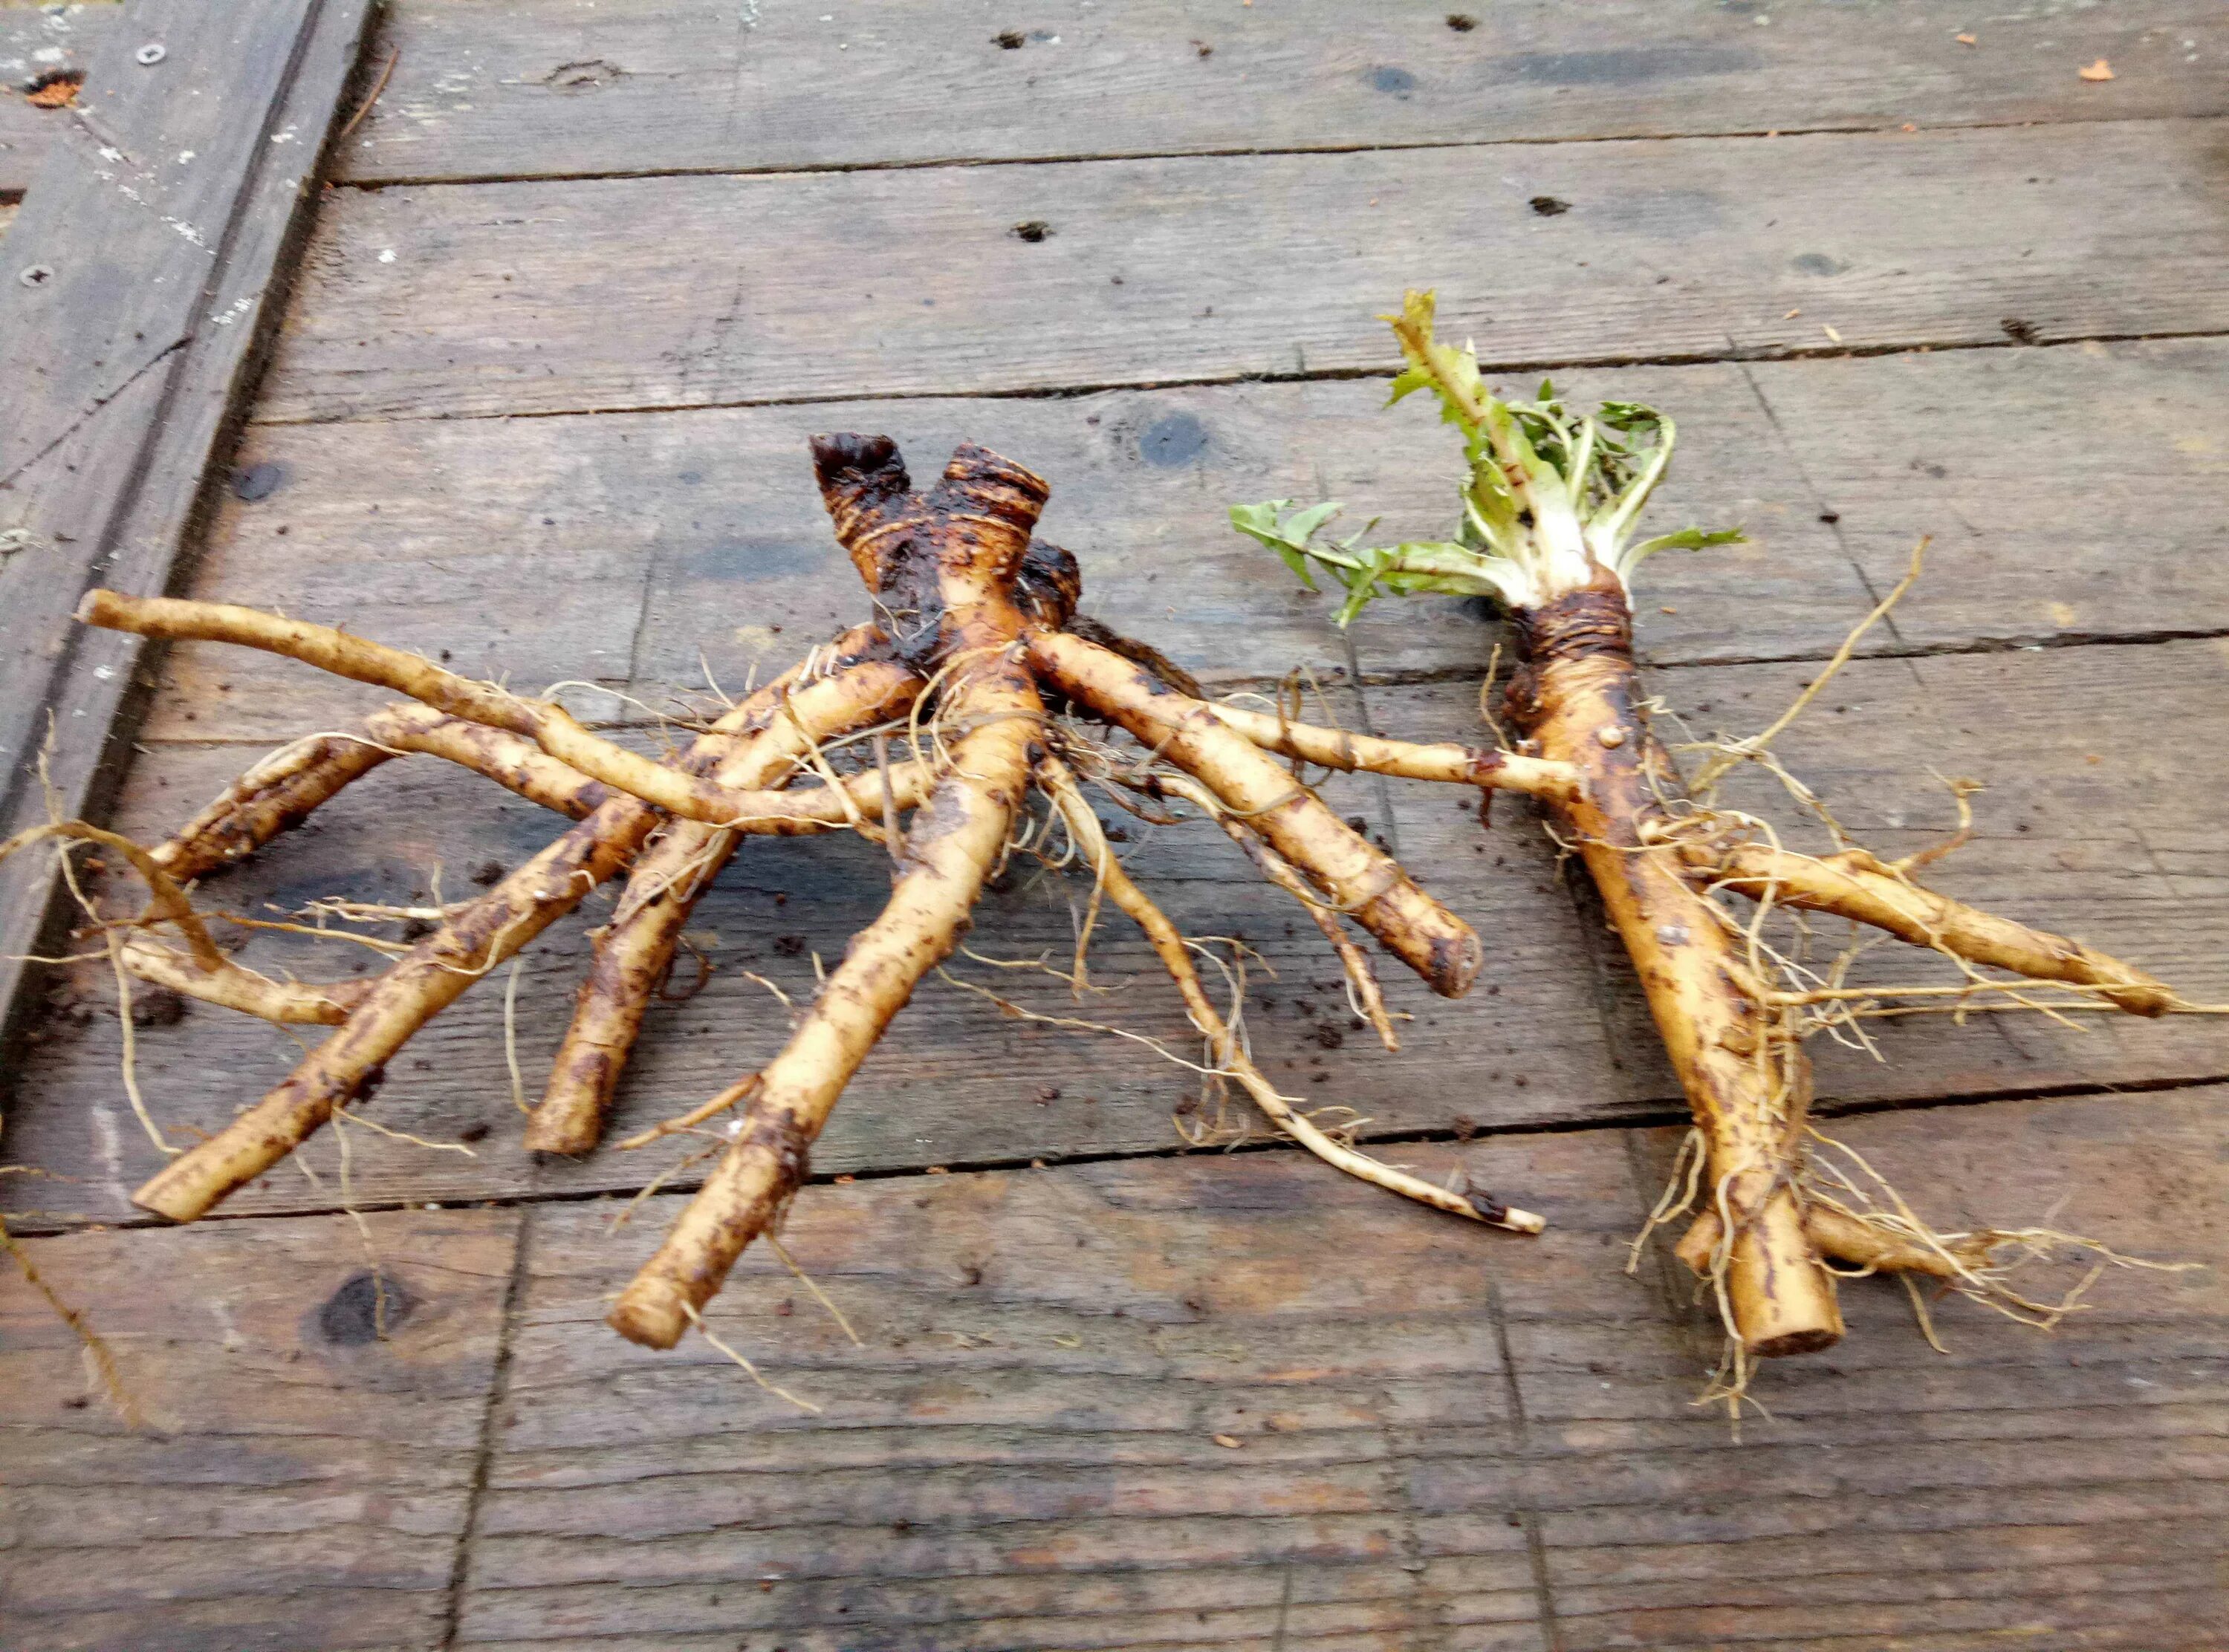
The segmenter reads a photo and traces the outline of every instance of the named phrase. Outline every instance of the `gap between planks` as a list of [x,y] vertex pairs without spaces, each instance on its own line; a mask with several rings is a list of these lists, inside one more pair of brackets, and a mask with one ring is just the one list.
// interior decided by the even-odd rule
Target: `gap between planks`
[[[714,400],[476,411],[397,412],[275,416],[250,413],[247,423],[267,429],[311,426],[484,422],[695,413],[801,406],[920,401],[1064,401],[1105,394],[1261,385],[1391,381],[1398,368],[1359,367],[1167,376],[1146,380],[1075,381],[1051,386],[807,391]],[[1733,350],[1481,358],[1481,370],[1487,375],[1520,374],[1877,359],[1912,355],[2071,349],[2124,343],[2202,342],[2229,337],[2229,329],[2069,332],[2032,343],[2017,339],[1916,339],[1854,345],[1760,346]]]
[[893,172],[1071,166],[1140,162],[1266,158],[1571,147],[1613,144],[1662,144],[1829,137],[1903,136],[2072,125],[2110,126],[2137,124],[2202,123],[2220,118],[2219,112],[2184,114],[2074,115],[2051,120],[2007,118],[1915,122],[1908,125],[1860,121],[1724,130],[1436,139],[1384,143],[1360,142],[1165,148],[993,157],[964,155],[819,163],[662,165],[542,172],[503,171],[334,176],[332,188],[372,193],[399,188],[427,189],[488,185],[603,182],[689,177],[787,178]]
[[[1157,1147],[1057,1152],[1042,1156],[959,1159],[940,1166],[893,1165],[846,1172],[807,1174],[801,1185],[818,1187],[1076,1168],[1102,1164],[1276,1154],[1310,1157],[1297,1143],[1280,1135],[1198,1149],[1174,1143]],[[2047,1101],[2076,1101],[2163,1095],[2229,1085],[2229,1072],[2110,1084],[2051,1084],[1906,1098],[1814,1103],[1813,1117],[1836,1120]],[[415,1210],[532,1210],[543,1207],[621,1201],[641,1193],[654,1177],[646,1174],[642,1182],[505,1193],[483,1198],[367,1199],[347,1204],[299,1204],[279,1209],[213,1210],[188,1226],[383,1214]],[[1365,1142],[1371,1149],[1404,1146],[1465,1146],[1511,1137],[1628,1133],[1679,1127],[1691,1117],[1677,1098],[1666,1098],[1659,1104],[1587,1117],[1532,1120],[1501,1124],[1482,1123],[1466,1133],[1442,1127],[1371,1132]],[[7,1231],[16,1239],[38,1239],[90,1232],[166,1231],[179,1225],[153,1215],[137,1213],[126,1220],[52,1222],[11,1216]],[[689,1195],[703,1187],[703,1175],[684,1175],[657,1180],[662,1194]],[[1522,1200],[1522,1189],[1509,1189],[1509,1197]]]

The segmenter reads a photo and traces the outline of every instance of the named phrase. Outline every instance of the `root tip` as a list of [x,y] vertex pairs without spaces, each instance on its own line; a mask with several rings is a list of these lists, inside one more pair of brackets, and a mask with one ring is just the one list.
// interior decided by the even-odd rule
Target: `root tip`
[[158,1175],[133,1193],[131,1201],[134,1207],[178,1225],[194,1221],[207,1213],[215,1201],[166,1185],[166,1177]]
[[683,1293],[666,1280],[638,1278],[624,1291],[607,1318],[607,1324],[630,1341],[655,1349],[670,1349],[678,1341],[690,1322]]
[[1769,1359],[1789,1357],[1821,1352],[1836,1344],[1841,1339],[1840,1331],[1825,1329],[1809,1329],[1788,1333],[1750,1344],[1748,1352],[1758,1358]]
[[574,1158],[587,1155],[597,1146],[601,1134],[600,1122],[593,1122],[584,1128],[577,1121],[568,1119],[544,1119],[538,1111],[528,1120],[522,1143],[530,1152]]

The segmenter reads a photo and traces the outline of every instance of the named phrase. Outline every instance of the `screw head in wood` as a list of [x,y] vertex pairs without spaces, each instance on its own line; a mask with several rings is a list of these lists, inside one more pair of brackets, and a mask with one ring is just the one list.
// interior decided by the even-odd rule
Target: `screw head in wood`
[[167,55],[166,48],[158,42],[149,42],[138,48],[134,54],[135,61],[144,67],[152,67],[163,61]]
[[27,287],[35,288],[44,285],[54,278],[55,272],[51,266],[42,265],[31,265],[20,271],[18,278],[20,284]]

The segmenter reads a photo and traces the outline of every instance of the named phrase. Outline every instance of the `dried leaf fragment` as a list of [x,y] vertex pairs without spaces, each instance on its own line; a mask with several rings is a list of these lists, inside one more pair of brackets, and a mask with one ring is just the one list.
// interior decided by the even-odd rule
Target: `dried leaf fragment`
[[2085,81],[2095,82],[2110,81],[2116,78],[2107,59],[2101,57],[2093,63],[2078,70],[2079,78]]
[[1243,1442],[1238,1438],[1227,1433],[1216,1433],[1211,1437],[1215,1444],[1223,1448],[1235,1450],[1242,1448]]

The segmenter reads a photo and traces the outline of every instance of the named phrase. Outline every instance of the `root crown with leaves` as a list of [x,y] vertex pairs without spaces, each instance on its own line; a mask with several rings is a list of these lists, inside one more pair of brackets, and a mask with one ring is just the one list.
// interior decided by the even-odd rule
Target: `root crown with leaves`
[[[1446,778],[1569,799],[1581,781],[1572,764],[1453,746],[1414,746],[1211,702],[1153,650],[1073,616],[1081,583],[1073,557],[1031,537],[1048,485],[1023,467],[973,445],[961,447],[933,486],[917,490],[888,438],[839,434],[815,439],[813,459],[837,537],[874,596],[875,617],[702,726],[688,748],[663,761],[611,744],[550,703],[457,676],[420,657],[324,626],[223,605],[92,592],[80,611],[87,622],[160,638],[213,639],[262,649],[412,696],[350,735],[315,735],[257,764],[174,839],[149,852],[74,822],[0,843],[0,854],[88,838],[127,848],[156,897],[137,917],[87,915],[108,933],[118,970],[275,1021],[326,1023],[335,1029],[282,1084],[217,1134],[178,1155],[134,1196],[144,1208],[182,1222],[201,1216],[369,1093],[386,1065],[431,1018],[608,880],[626,876],[525,1142],[536,1149],[575,1155],[596,1146],[629,1053],[699,895],[745,837],[848,829],[888,844],[896,864],[888,906],[851,943],[771,1062],[703,1105],[622,1145],[645,1145],[742,1105],[710,1177],[612,1310],[611,1323],[637,1342],[670,1347],[693,1324],[747,1245],[775,1226],[808,1170],[811,1149],[847,1082],[919,983],[957,944],[988,877],[1018,846],[1037,852],[1057,818],[1105,897],[1138,924],[1178,987],[1205,1047],[1196,1070],[1243,1088],[1278,1127],[1339,1168],[1440,1210],[1526,1233],[1542,1222],[1477,1190],[1436,1186],[1374,1159],[1279,1093],[1252,1065],[1238,1017],[1218,1011],[1198,977],[1191,942],[1146,897],[1114,858],[1084,786],[1160,811],[1179,799],[1215,821],[1273,881],[1301,899],[1339,953],[1358,1007],[1392,1047],[1394,1028],[1350,921],[1450,997],[1468,988],[1482,955],[1478,938],[1302,783],[1300,765]],[[254,853],[380,764],[414,752],[448,759],[579,823],[479,898],[432,913],[439,924],[369,983],[284,988],[233,964],[211,941],[183,885]],[[1089,731],[1089,721],[1127,731],[1137,747]],[[189,941],[183,954],[157,938],[166,925]],[[1090,919],[1076,949],[1079,992]]]
[[[1775,906],[1847,918],[1948,956],[1965,974],[1956,1002],[2033,1002],[2020,983],[1981,973],[1987,967],[2059,988],[2055,1009],[2113,1008],[2149,1015],[2196,1008],[2136,968],[2079,943],[1980,912],[1920,886],[1910,874],[1939,852],[1888,864],[1846,842],[1821,809],[1839,852],[1820,858],[1784,850],[1756,818],[1713,806],[1715,782],[1738,763],[1770,764],[1769,741],[1850,655],[1862,624],[1789,714],[1764,735],[1717,749],[1689,787],[1650,727],[1634,666],[1629,587],[1639,563],[1656,551],[1734,542],[1739,532],[1687,530],[1636,541],[1633,529],[1673,453],[1673,423],[1648,407],[1613,401],[1591,417],[1563,405],[1545,384],[1533,401],[1496,398],[1483,383],[1474,353],[1436,340],[1432,294],[1412,291],[1391,323],[1404,358],[1391,400],[1429,389],[1465,444],[1458,529],[1450,540],[1374,547],[1326,533],[1340,506],[1278,501],[1232,508],[1234,527],[1277,552],[1306,584],[1326,573],[1345,586],[1342,624],[1377,598],[1428,592],[1486,598],[1513,620],[1522,663],[1505,696],[1509,718],[1524,736],[1519,756],[1579,777],[1570,791],[1532,788],[1586,868],[1629,955],[1695,1119],[1683,1172],[1651,1226],[1702,1205],[1678,1254],[1712,1283],[1731,1343],[1724,1392],[1738,1399],[1750,1359],[1819,1351],[1841,1336],[1833,1265],[1928,1275],[2015,1316],[2046,1323],[2058,1310],[2016,1294],[1991,1254],[2001,1245],[2046,1250],[2061,1234],[1934,1234],[1889,1190],[1808,1124],[1811,1076],[1802,1039],[1810,1032],[1852,1029],[1900,989],[1848,990],[1763,940],[1763,915]],[[1746,922],[1712,896],[1722,890],[1758,903]]]

